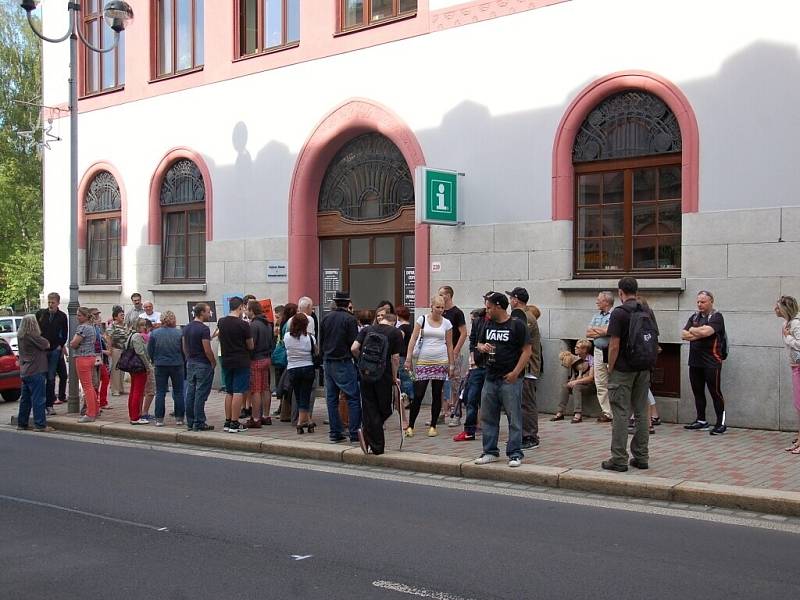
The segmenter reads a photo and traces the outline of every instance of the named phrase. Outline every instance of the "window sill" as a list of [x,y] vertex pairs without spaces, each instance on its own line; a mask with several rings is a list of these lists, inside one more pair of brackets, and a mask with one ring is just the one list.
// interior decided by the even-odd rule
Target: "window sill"
[[[558,290],[566,292],[597,292],[607,290],[614,287],[616,283],[614,280],[606,279],[575,279],[559,281]],[[641,278],[637,280],[639,284],[639,289],[643,291],[662,292],[683,292],[686,288],[686,283],[684,278],[665,279],[649,278]]]
[[181,71],[174,73],[170,73],[157,76],[153,78],[148,82],[151,84],[158,83],[167,80],[173,79],[184,76],[193,74],[202,71],[205,65],[201,65],[190,69]]
[[90,293],[121,293],[122,289],[121,284],[87,284],[79,286],[79,292]]
[[164,283],[151,286],[147,291],[156,292],[207,292],[207,285],[204,283],[195,282],[193,283]]
[[417,10],[399,15],[382,19],[378,21],[341,30],[334,33],[332,37],[338,37],[360,32],[377,27],[390,24],[417,17]]
[[249,54],[237,56],[233,61],[234,63],[244,61],[282,52],[283,51],[293,49],[299,47],[300,43],[299,41],[278,46],[272,47]]
[[106,95],[115,93],[123,91],[125,88],[124,84],[118,86],[101,90],[96,92],[86,93],[78,98],[80,101],[84,100],[88,100]]

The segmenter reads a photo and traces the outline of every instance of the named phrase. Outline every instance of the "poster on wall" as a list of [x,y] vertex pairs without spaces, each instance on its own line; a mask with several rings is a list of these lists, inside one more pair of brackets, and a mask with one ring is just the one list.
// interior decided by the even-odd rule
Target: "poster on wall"
[[341,283],[341,269],[323,269],[322,278],[322,311],[328,311],[331,303],[334,299],[336,291],[340,289]]
[[242,292],[230,293],[222,295],[222,316],[227,316],[230,311],[230,300],[235,297],[243,298],[245,294]]
[[202,302],[208,304],[210,308],[211,314],[208,322],[217,322],[217,312],[216,305],[215,301],[211,300],[197,300],[195,301],[187,301],[188,319],[187,323],[194,320],[194,315],[193,310],[195,305]]
[[270,299],[262,299],[258,301],[262,308],[264,315],[268,322],[275,323],[275,317],[272,303]]
[[415,266],[407,267],[409,266],[403,268],[403,304],[413,312],[415,305]]

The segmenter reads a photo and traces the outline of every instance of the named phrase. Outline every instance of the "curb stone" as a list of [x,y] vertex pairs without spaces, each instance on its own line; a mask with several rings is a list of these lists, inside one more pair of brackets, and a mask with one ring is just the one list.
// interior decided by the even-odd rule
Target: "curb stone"
[[800,517],[800,492],[726,485],[623,473],[611,473],[529,464],[510,469],[503,464],[477,465],[462,458],[409,452],[390,451],[380,456],[364,455],[359,448],[341,445],[294,441],[217,432],[195,432],[177,431],[173,428],[156,429],[109,422],[78,423],[74,416],[49,418],[47,423],[60,431],[94,434],[100,436],[162,441],[291,457],[359,465],[378,466],[410,472],[418,472],[445,476],[471,478],[621,496],[717,507],[762,513]]

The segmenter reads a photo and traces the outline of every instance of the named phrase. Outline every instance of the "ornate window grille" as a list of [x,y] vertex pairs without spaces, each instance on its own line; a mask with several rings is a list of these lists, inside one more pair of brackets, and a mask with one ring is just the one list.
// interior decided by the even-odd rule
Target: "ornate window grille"
[[206,251],[205,244],[206,226],[205,185],[201,172],[195,163],[186,159],[178,160],[167,172],[162,182],[160,192],[160,202],[162,215],[162,280],[166,282],[197,281],[204,281],[206,266]]
[[337,211],[344,219],[358,222],[392,218],[403,206],[414,206],[414,188],[412,176],[402,153],[387,137],[377,133],[368,133],[354,138],[342,147],[331,162],[323,179],[319,199],[318,209],[320,213]]
[[84,213],[86,218],[87,246],[87,284],[111,284],[120,282],[121,201],[121,195],[118,183],[112,174],[106,171],[101,171],[90,182],[84,201]]

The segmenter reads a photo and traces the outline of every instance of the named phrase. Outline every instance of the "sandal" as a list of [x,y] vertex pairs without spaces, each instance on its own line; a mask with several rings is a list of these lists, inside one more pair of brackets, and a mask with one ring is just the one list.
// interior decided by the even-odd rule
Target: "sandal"
[[800,455],[800,445],[797,446],[797,447],[793,449],[790,453],[794,455]]
[[580,413],[575,413],[572,419],[571,418],[571,423],[575,424],[577,423],[581,423],[582,421],[582,414]]
[[555,421],[560,421],[565,419],[564,414],[559,412],[549,420],[552,422]]

